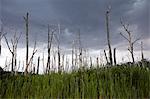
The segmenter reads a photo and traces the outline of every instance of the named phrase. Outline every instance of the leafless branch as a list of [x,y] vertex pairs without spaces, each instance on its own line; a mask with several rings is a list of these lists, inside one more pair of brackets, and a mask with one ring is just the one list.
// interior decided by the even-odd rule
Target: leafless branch
[[137,39],[133,41],[133,44],[137,42],[137,41],[141,39],[140,37],[138,38]]
[[130,40],[120,32],[120,35],[126,39],[128,41]]
[[4,36],[7,46],[10,52],[13,53],[10,47],[7,39],[6,36]]

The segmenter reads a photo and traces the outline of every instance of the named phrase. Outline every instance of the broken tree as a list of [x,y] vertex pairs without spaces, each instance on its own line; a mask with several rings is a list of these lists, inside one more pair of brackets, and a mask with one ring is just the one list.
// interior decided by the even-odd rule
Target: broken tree
[[107,36],[107,40],[109,51],[109,59],[111,66],[113,64],[112,53],[110,41],[110,36],[109,23],[109,18],[110,8],[107,9],[109,10],[107,10],[105,15],[106,17],[106,26]]
[[[29,25],[29,14],[28,11],[25,17],[23,17],[25,22],[25,26],[26,34],[26,67],[29,67],[27,66],[28,64],[28,52],[29,54],[28,50],[29,50],[28,46],[29,44],[28,39]],[[27,69],[24,71],[27,72]]]

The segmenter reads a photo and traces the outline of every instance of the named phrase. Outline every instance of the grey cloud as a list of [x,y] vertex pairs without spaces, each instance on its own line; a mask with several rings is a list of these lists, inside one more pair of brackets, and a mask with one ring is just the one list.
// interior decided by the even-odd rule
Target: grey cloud
[[[105,12],[108,5],[112,5],[112,9],[110,17],[110,24],[112,43],[114,45],[121,42],[123,40],[122,39],[118,33],[117,29],[120,27],[120,17],[125,17],[129,23],[138,25],[138,35],[142,32],[145,38],[148,38],[149,30],[148,31],[149,26],[148,22],[149,18],[148,13],[148,0],[144,0],[145,4],[144,2],[140,7],[134,8],[134,4],[140,0],[12,0],[14,1],[6,0],[1,0],[2,2],[2,21],[6,26],[13,25],[16,29],[17,27],[20,31],[24,32],[24,24],[22,16],[24,16],[27,11],[30,12],[30,29],[30,39],[32,43],[36,38],[40,42],[46,43],[47,33],[47,28],[46,30],[47,24],[49,24],[60,23],[72,33],[72,35],[67,36],[64,32],[61,37],[61,41],[62,46],[70,47],[70,44],[77,34],[78,29],[82,30],[81,31],[81,36],[83,43],[84,46],[88,48],[98,49],[103,48],[107,43],[106,44],[105,16]],[[128,12],[133,11],[133,14]]]

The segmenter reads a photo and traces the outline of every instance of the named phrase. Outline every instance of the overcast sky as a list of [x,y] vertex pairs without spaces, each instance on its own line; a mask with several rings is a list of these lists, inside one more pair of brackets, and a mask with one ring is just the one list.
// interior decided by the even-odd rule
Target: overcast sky
[[[30,46],[34,46],[33,45],[32,41],[37,40],[38,46],[44,47],[42,46],[47,43],[47,24],[55,24],[60,23],[61,27],[63,28],[63,32],[61,36],[61,45],[67,48],[71,47],[71,43],[73,39],[75,39],[79,29],[81,34],[82,43],[85,48],[96,50],[103,49],[107,49],[106,45],[107,43],[106,38],[105,15],[108,5],[111,5],[110,22],[111,44],[112,42],[113,47],[117,47],[118,50],[125,50],[127,49],[125,41],[119,34],[122,30],[120,22],[121,16],[126,22],[130,24],[130,28],[135,38],[141,37],[141,41],[143,41],[144,45],[144,51],[150,51],[150,44],[147,42],[150,41],[150,27],[149,25],[150,21],[149,17],[150,9],[150,0],[0,0],[0,14],[1,22],[4,28],[4,31],[7,32],[7,36],[9,39],[13,35],[12,31],[16,31],[23,34],[20,40],[19,47],[25,47],[24,40],[25,40],[24,35],[24,23],[23,16],[25,16],[27,11],[29,12],[30,28],[29,30]],[[135,46],[135,50],[140,50],[140,40]]]
[[[116,44],[121,42],[122,38],[119,34],[121,26],[120,23],[120,18],[123,17],[126,22],[130,24],[131,28],[131,30],[135,36],[136,37],[142,36],[142,38],[149,38],[149,5],[148,0],[10,0],[1,0],[1,18],[3,25],[9,29],[24,32],[24,22],[23,17],[28,11],[30,14],[30,40],[37,39],[42,42],[46,42],[47,30],[46,25],[49,24],[55,24],[59,23],[63,26],[62,27],[66,29],[64,34],[63,35],[64,38],[62,44],[66,45],[67,44],[72,40],[73,35],[76,35],[79,29],[80,29],[81,33],[81,38],[84,39],[83,42],[84,43],[86,47],[95,48],[102,48],[105,46],[106,42],[105,16],[105,12],[109,4],[110,6],[111,4],[110,25],[110,30],[111,34],[112,44]],[[10,33],[11,36],[14,33]]]

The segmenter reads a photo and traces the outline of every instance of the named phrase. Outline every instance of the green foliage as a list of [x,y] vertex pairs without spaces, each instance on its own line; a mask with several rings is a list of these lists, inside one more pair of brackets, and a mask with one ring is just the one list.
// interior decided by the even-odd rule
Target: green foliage
[[120,99],[135,98],[150,98],[150,71],[148,68],[144,67],[138,67],[134,65],[130,66],[131,67],[124,65],[120,66],[115,66],[106,68],[88,69],[79,70],[78,72],[66,73],[59,74],[57,73],[52,73],[48,75],[30,75],[24,76],[20,75],[14,76],[9,76],[1,77],[0,84],[0,98],[19,98],[17,99],[24,98],[37,98],[41,99],[46,98],[77,98],[116,98]]

